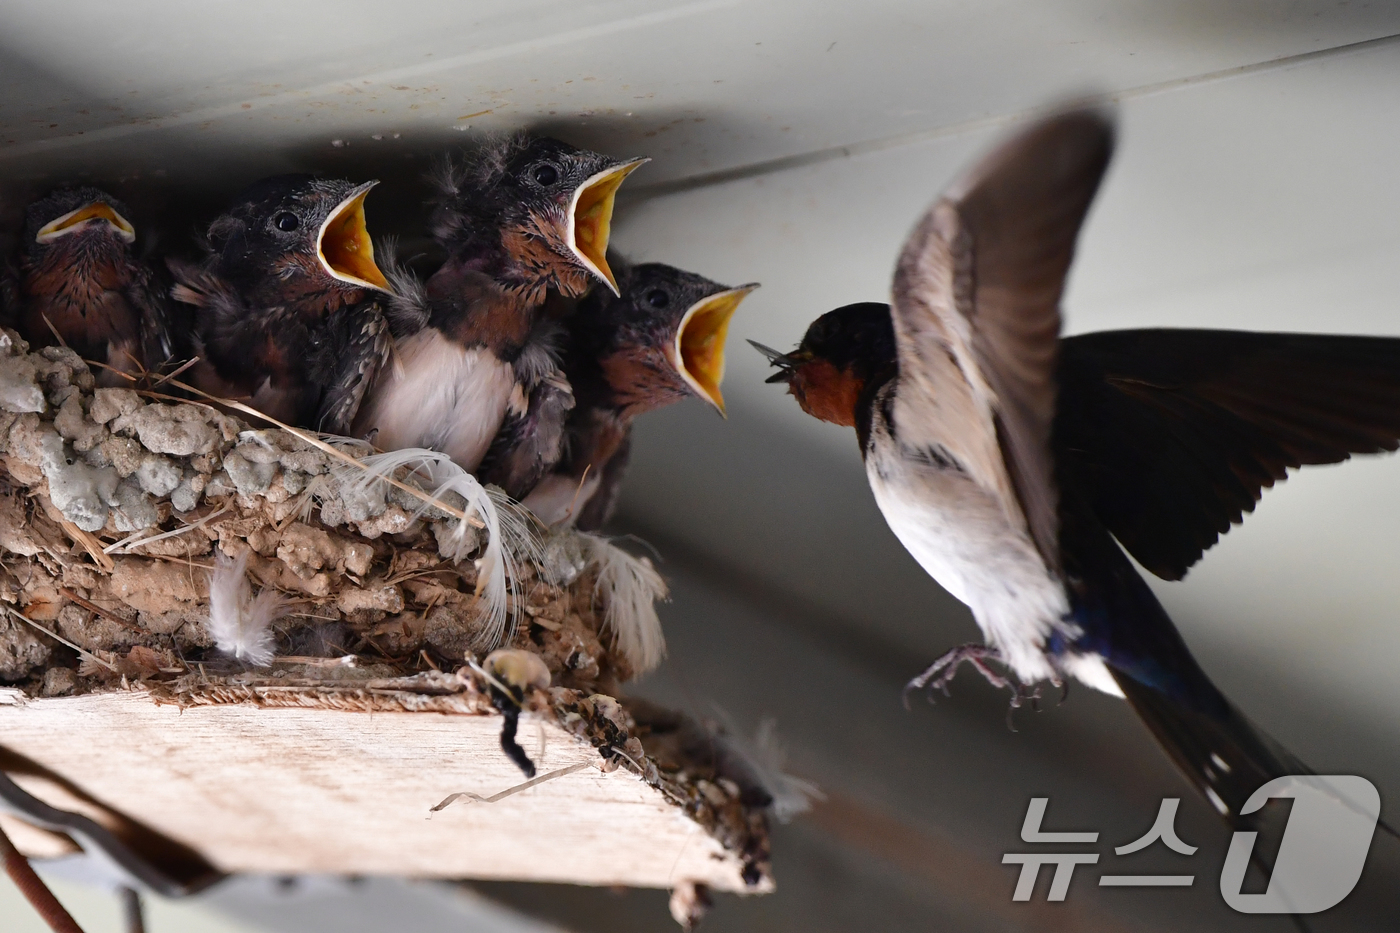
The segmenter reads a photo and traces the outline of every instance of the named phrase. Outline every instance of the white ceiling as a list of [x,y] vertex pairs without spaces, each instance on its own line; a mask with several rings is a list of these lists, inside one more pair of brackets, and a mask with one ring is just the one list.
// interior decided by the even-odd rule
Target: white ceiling
[[0,159],[27,175],[73,170],[196,173],[234,162],[253,171],[282,159],[315,158],[335,141],[387,152],[450,141],[454,132],[555,124],[624,152],[648,152],[657,160],[637,182],[656,183],[856,144],[928,133],[1023,110],[1066,92],[1170,87],[1235,68],[1400,33],[1400,9],[1387,5],[1257,1],[1220,4],[1202,0],[1134,0],[1112,4],[1083,0],[912,3],[905,0],[785,3],[736,0],[603,0],[591,3],[526,0],[505,5],[442,0],[317,3],[134,0],[119,4],[72,0],[61,4],[23,3],[0,7],[0,44],[8,92],[0,103]]

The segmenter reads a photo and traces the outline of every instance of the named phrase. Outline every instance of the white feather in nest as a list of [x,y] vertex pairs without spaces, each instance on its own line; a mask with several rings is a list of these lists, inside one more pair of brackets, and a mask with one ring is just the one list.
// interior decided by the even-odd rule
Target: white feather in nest
[[335,492],[334,480],[327,474],[317,474],[310,477],[301,493],[296,498],[292,507],[292,512],[299,521],[306,522],[310,520],[313,509],[319,504],[334,496]]
[[[415,513],[415,519],[454,493],[464,501],[463,512],[479,517],[485,526],[486,543],[478,564],[477,596],[482,600],[483,631],[476,641],[483,650],[495,649],[509,637],[514,620],[510,612],[510,594],[518,590],[518,568],[521,558],[539,564],[543,555],[533,516],[495,487],[483,487],[476,478],[443,453],[425,448],[407,448],[360,458],[358,472],[347,466],[336,470],[342,481],[365,485],[392,475],[401,468],[406,468],[432,499],[422,504]],[[465,559],[477,546],[465,523],[459,521],[447,540],[439,539],[440,546],[447,545],[443,555],[453,560]]]
[[375,448],[369,442],[362,439],[323,433],[317,433],[316,437],[323,442],[350,456],[362,457],[373,453]]
[[210,613],[206,628],[220,650],[260,668],[270,665],[275,653],[275,640],[271,625],[286,613],[288,600],[272,587],[262,588],[255,597],[246,573],[250,550],[246,550],[236,559],[219,552],[210,579]]
[[825,796],[815,784],[785,771],[786,752],[777,735],[776,720],[770,718],[761,721],[752,744],[740,743],[739,749],[773,798],[772,811],[779,821],[785,823],[795,816],[810,810],[814,801],[824,800]]
[[648,559],[633,556],[603,536],[579,532],[589,563],[596,568],[595,591],[601,599],[604,609],[604,624],[612,636],[615,648],[625,656],[636,675],[654,669],[666,655],[665,640],[655,606],[656,601],[668,599],[667,584]]
[[[301,522],[309,521],[313,509],[318,505],[336,497],[340,485],[348,476],[338,467],[333,467],[332,472],[311,475],[302,491],[298,494],[293,506],[293,513]],[[368,442],[359,439],[323,433],[315,433],[316,438],[350,457],[362,458],[373,453],[374,449]]]
[[752,740],[741,737],[724,711],[715,708],[722,724],[711,724],[716,740],[738,758],[751,775],[768,793],[772,799],[770,810],[780,822],[787,823],[794,817],[810,810],[814,801],[824,800],[825,796],[815,784],[785,772],[786,752],[777,734],[776,720],[769,718],[762,720]]

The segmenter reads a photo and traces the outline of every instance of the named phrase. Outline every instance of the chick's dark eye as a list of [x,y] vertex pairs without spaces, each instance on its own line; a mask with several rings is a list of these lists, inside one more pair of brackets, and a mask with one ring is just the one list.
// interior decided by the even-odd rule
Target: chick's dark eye
[[551,186],[557,182],[559,175],[558,171],[554,166],[547,164],[542,164],[534,167],[532,171],[532,176],[535,182],[541,186],[546,187]]
[[653,289],[646,294],[645,299],[648,305],[655,309],[665,309],[670,303],[670,297],[668,293],[661,289]]
[[277,229],[286,232],[291,232],[296,230],[300,225],[300,219],[293,213],[288,211],[284,211],[276,214],[272,220]]

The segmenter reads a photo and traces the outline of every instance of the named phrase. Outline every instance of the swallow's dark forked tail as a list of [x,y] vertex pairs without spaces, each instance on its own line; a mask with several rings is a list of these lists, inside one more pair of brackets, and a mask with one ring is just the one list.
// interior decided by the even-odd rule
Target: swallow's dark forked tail
[[[1068,509],[1062,532],[1073,540],[1071,574],[1075,594],[1073,618],[1083,631],[1074,648],[1101,653],[1126,699],[1176,766],[1234,830],[1258,832],[1248,860],[1266,879],[1273,876],[1274,858],[1270,850],[1282,837],[1292,811],[1276,806],[1256,807],[1246,813],[1246,804],[1259,788],[1279,777],[1316,773],[1242,713],[1213,683],[1192,656],[1163,607],[1116,542],[1083,511]],[[1309,928],[1295,915],[1294,922],[1305,933]],[[1394,836],[1394,830],[1383,822],[1378,825]]]
[[1073,508],[1073,499],[1067,497],[1061,536],[1074,546],[1065,548],[1074,596],[1074,620],[1083,632],[1074,647],[1092,650],[1104,657],[1119,688],[1174,762],[1220,814],[1235,828],[1259,828],[1239,813],[1248,799],[1264,782],[1287,775],[1311,773],[1302,762],[1247,719],[1212,682],[1193,657],[1164,608],[1116,542],[1081,508]]
[[1115,672],[1115,679],[1131,706],[1181,771],[1196,785],[1220,814],[1236,829],[1259,829],[1252,818],[1239,814],[1245,803],[1257,788],[1280,776],[1313,773],[1300,760],[1226,701],[1223,712],[1211,713],[1196,710],[1131,677]]
[[1277,777],[1311,771],[1234,707],[1202,671],[1144,579],[1123,552],[1162,579],[1176,580],[1256,504],[1263,490],[1305,465],[1342,462],[1354,454],[1390,451],[1400,446],[1400,338],[1197,330],[1149,329],[1100,332],[1062,340],[1054,440],[1061,501],[1061,543],[1074,601],[1074,618],[1084,631],[1078,646],[1103,654],[1128,700],[1173,760],[1233,826],[1256,829],[1257,817],[1242,817],[1239,810],[1259,786]]

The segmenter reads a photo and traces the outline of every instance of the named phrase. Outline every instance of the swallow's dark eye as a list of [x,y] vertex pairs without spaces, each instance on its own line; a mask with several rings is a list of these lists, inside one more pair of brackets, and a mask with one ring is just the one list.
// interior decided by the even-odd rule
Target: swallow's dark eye
[[558,171],[554,166],[547,164],[542,164],[534,167],[532,171],[532,176],[535,182],[543,187],[548,187],[554,185],[558,180],[559,175]]
[[655,309],[665,309],[670,303],[670,297],[668,293],[661,289],[653,289],[646,294],[645,299],[648,305]]
[[284,211],[276,214],[272,220],[276,228],[284,232],[291,232],[296,230],[300,225],[300,219],[293,213],[288,211]]

